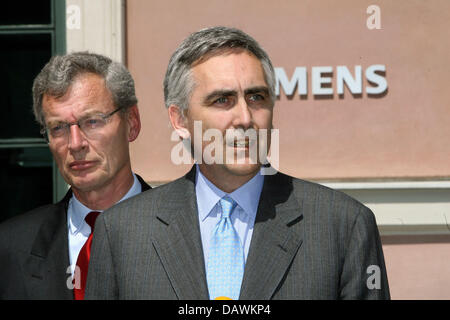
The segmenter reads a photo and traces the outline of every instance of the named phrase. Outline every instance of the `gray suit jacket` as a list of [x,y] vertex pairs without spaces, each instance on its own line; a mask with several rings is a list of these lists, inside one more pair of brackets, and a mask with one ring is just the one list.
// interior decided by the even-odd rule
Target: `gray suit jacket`
[[[344,194],[319,185],[278,173],[273,176],[266,176],[261,196],[239,299],[389,299],[389,290],[381,244],[374,216],[368,208]],[[86,292],[86,299],[208,299],[208,293],[198,218],[195,191],[195,166],[187,175],[175,181],[143,193],[106,211],[96,222]],[[377,266],[373,272],[370,266]]]

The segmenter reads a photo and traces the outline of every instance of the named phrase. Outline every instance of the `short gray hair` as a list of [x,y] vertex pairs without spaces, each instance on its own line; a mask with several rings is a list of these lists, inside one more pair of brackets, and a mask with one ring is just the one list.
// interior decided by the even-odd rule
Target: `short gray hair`
[[171,105],[176,105],[185,111],[189,106],[189,100],[195,84],[191,77],[191,69],[193,64],[206,57],[210,57],[221,53],[228,50],[236,50],[243,49],[253,54],[261,62],[265,78],[269,88],[269,93],[273,103],[275,100],[275,76],[272,64],[267,54],[252,37],[240,30],[233,28],[219,26],[203,29],[188,36],[176,50],[170,59],[164,81],[164,96],[166,109]]
[[36,119],[41,125],[45,126],[45,121],[42,106],[42,100],[44,94],[54,97],[59,98],[65,95],[70,86],[78,76],[87,73],[93,73],[102,77],[105,81],[106,88],[110,91],[116,108],[120,108],[125,111],[130,107],[137,104],[137,99],[135,93],[134,81],[131,75],[127,69],[123,64],[113,61],[109,58],[101,55],[87,52],[76,52],[65,55],[59,55],[51,58],[34,80],[32,89],[33,97],[33,111]]

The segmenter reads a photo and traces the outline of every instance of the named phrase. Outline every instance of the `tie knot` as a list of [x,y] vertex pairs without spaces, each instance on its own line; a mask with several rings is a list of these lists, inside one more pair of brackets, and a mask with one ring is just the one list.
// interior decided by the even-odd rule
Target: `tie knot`
[[237,204],[234,200],[227,196],[223,197],[225,198],[220,199],[220,203],[222,208],[222,218],[225,218],[230,217],[230,216]]
[[100,213],[101,212],[91,211],[93,212],[89,212],[87,216],[85,218],[86,223],[91,227],[92,231],[93,231],[95,223],[95,222],[97,218]]

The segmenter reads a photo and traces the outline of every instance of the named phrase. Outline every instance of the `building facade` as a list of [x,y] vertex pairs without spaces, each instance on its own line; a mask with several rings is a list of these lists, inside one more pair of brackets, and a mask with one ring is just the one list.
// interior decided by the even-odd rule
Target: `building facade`
[[[155,186],[182,176],[191,166],[173,164],[171,153],[175,145],[164,105],[162,84],[169,57],[179,43],[190,33],[209,26],[222,25],[237,27],[255,37],[270,55],[276,69],[278,94],[274,114],[274,125],[279,131],[278,169],[293,176],[314,181],[350,194],[373,210],[382,238],[392,299],[450,299],[450,203],[450,95],[445,85],[450,68],[446,62],[449,55],[450,3],[444,0],[435,0],[432,5],[422,0],[388,1],[346,0],[266,2],[262,5],[258,0],[215,2],[200,0],[185,1],[141,0],[66,0],[63,8],[59,1],[48,1],[51,18],[45,21],[3,24],[0,28],[0,36],[5,40],[12,35],[35,38],[20,43],[30,43],[47,33],[47,49],[35,66],[48,59],[51,54],[83,50],[104,54],[127,65],[135,80],[142,122],[141,136],[131,146],[133,169]],[[3,174],[6,183],[13,181],[18,194],[23,191],[23,184],[48,181],[46,195],[37,198],[45,202],[50,198],[56,201],[64,194],[65,188],[44,145],[24,108],[30,102],[22,101],[20,115],[12,103],[9,107],[14,115],[5,129],[0,145],[4,161],[18,170]],[[37,54],[35,46],[24,51]],[[16,53],[2,50],[6,56]],[[20,85],[31,87],[29,81]]]

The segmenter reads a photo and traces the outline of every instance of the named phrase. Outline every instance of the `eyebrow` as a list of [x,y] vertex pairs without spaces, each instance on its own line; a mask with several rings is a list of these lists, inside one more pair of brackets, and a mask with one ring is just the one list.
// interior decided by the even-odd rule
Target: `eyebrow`
[[[94,116],[92,115],[106,114],[98,110],[92,109],[94,110],[89,110],[84,114],[79,117],[78,116],[78,121],[79,121],[87,117]],[[45,124],[48,125],[62,123],[68,123],[70,122],[59,119],[59,117],[50,117],[50,120]]]
[[257,86],[259,87],[255,87],[249,88],[244,91],[245,95],[250,94],[259,93],[263,93],[267,95],[269,95],[269,91],[268,87],[264,86]]
[[204,100],[205,102],[209,102],[214,99],[218,97],[231,96],[237,96],[237,91],[233,90],[215,90],[206,96]]
[[[237,91],[235,90],[214,90],[214,91],[207,95],[203,101],[208,102],[218,97],[235,96],[237,96]],[[256,87],[252,87],[244,90],[245,95],[257,93],[263,93],[267,95],[269,95],[269,91],[268,87],[264,86],[258,86]]]

